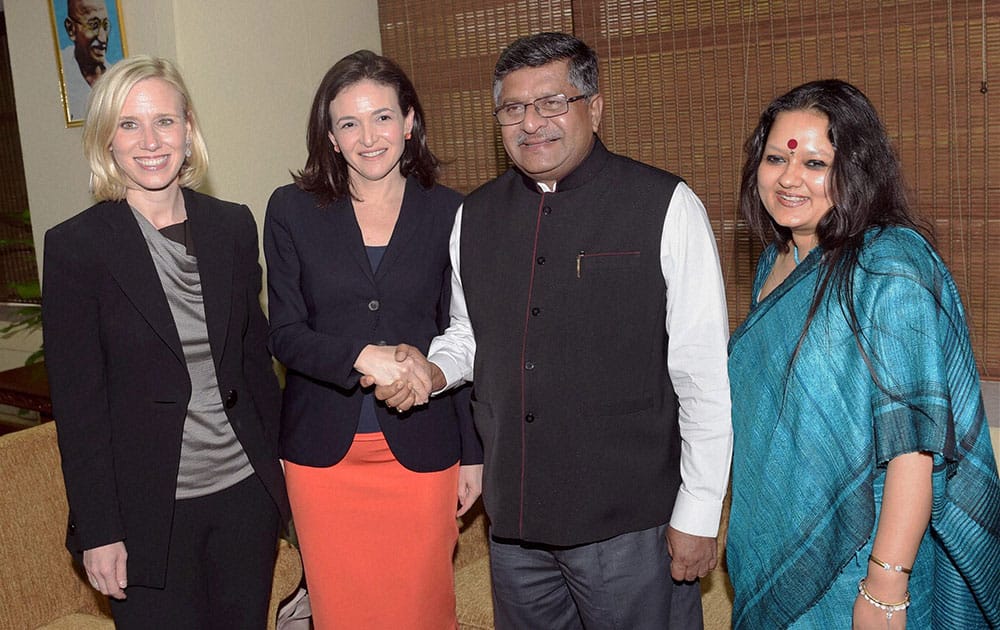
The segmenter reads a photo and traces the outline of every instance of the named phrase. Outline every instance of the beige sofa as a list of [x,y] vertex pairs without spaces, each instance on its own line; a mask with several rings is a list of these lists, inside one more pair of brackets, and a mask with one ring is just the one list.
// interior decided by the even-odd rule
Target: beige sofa
[[[474,509],[462,519],[458,547],[454,561],[458,620],[461,630],[493,630],[487,537],[487,521],[480,501]],[[731,629],[732,589],[723,565],[719,567],[701,582],[703,607],[706,630],[727,630]],[[729,511],[727,497],[719,537],[719,557],[722,558]]]
[[[97,594],[78,574],[63,544],[68,513],[60,467],[54,423],[48,422],[39,426],[0,436],[0,580],[0,628],[63,630],[113,629],[105,598]],[[274,630],[279,602],[296,590],[301,580],[302,569],[298,551],[281,541],[269,610],[269,629]]]

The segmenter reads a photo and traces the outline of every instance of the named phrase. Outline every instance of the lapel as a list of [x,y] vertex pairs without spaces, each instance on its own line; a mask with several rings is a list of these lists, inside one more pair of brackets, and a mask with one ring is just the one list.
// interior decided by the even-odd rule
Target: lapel
[[418,232],[421,225],[426,217],[423,210],[426,206],[424,200],[425,192],[415,178],[408,176],[400,212],[393,230],[391,237],[375,278],[377,280],[385,276],[397,261],[402,253],[407,250],[407,244]]
[[218,368],[227,343],[233,291],[238,290],[233,284],[235,247],[234,233],[236,226],[226,224],[227,219],[232,220],[233,216],[223,216],[211,207],[210,198],[195,193],[188,189],[183,189],[186,210],[194,243],[202,289],[205,314],[210,344]]
[[351,255],[368,280],[374,285],[389,272],[407,247],[407,243],[418,234],[420,226],[427,217],[423,211],[425,192],[417,181],[412,177],[407,179],[401,209],[377,273],[373,273],[350,197],[337,200],[324,213],[330,223],[335,239],[346,238],[346,245]]
[[102,249],[110,273],[124,293],[158,336],[163,340],[180,362],[185,361],[177,329],[144,237],[126,201],[106,203],[104,217],[110,228],[106,233],[107,243]]
[[347,250],[369,282],[374,283],[374,278],[369,260],[366,253],[362,234],[356,218],[351,198],[349,196],[334,201],[329,207],[320,209],[321,216],[324,217],[331,231],[329,240],[330,244],[340,242]]

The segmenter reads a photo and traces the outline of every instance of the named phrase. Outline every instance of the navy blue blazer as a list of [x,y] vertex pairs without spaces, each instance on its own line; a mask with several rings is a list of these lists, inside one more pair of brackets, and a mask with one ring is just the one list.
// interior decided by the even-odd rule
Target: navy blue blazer
[[[451,272],[448,242],[461,195],[441,185],[426,189],[411,177],[407,182],[399,217],[377,272],[373,274],[350,198],[320,206],[316,197],[292,184],[276,189],[269,200],[264,228],[264,249],[267,262],[271,351],[288,369],[284,393],[280,435],[281,457],[297,464],[320,467],[332,466],[346,455],[356,433],[363,396],[359,374],[353,366],[361,350],[368,344],[411,344],[426,354],[431,339],[447,327]],[[473,428],[468,387],[433,398],[428,405],[400,414],[377,402],[376,415],[385,438],[396,459],[408,469],[419,472],[440,471],[456,463],[481,464],[483,450]]]
[[[49,230],[45,236],[43,318],[46,361],[70,513],[66,547],[78,555],[84,550],[122,540],[126,541],[129,584],[163,586],[183,431],[191,390],[190,378],[177,329],[145,239],[126,201],[102,202]],[[277,451],[280,390],[266,346],[267,325],[259,300],[261,280],[255,222],[248,208],[183,189],[184,201],[197,254],[208,334],[225,413],[256,472],[287,523],[290,513]]]

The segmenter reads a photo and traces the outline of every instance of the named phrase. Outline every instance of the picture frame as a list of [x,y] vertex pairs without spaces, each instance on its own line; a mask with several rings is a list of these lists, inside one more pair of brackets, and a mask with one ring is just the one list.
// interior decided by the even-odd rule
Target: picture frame
[[45,0],[48,4],[59,77],[61,103],[67,128],[83,125],[86,114],[91,85],[111,65],[127,56],[127,47],[119,0]]

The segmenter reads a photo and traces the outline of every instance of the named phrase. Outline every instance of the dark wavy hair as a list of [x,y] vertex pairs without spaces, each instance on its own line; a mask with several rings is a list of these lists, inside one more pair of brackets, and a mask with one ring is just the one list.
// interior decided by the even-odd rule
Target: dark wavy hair
[[746,161],[743,165],[740,194],[740,210],[750,229],[765,242],[773,242],[782,253],[787,251],[792,231],[773,222],[757,192],[757,170],[763,158],[766,140],[779,113],[791,111],[810,111],[824,115],[828,121],[828,138],[835,150],[828,183],[828,194],[834,205],[817,225],[817,236],[826,256],[844,249],[855,249],[861,244],[864,232],[872,227],[894,225],[917,227],[909,205],[897,157],[882,123],[869,99],[853,85],[840,80],[830,79],[803,84],[772,101],[762,114],[756,128],[745,143]]
[[741,213],[751,230],[765,243],[771,242],[782,252],[788,252],[792,230],[774,223],[763,204],[757,189],[757,170],[763,158],[766,141],[777,116],[787,111],[808,111],[824,115],[828,121],[827,136],[835,151],[827,184],[827,193],[834,206],[817,224],[816,234],[823,251],[821,278],[789,366],[789,371],[815,315],[829,291],[836,291],[839,304],[852,330],[875,382],[881,387],[871,363],[878,358],[868,356],[862,343],[864,337],[854,306],[853,278],[860,265],[859,256],[866,231],[891,226],[909,227],[919,231],[932,243],[932,237],[928,224],[917,219],[911,209],[898,158],[873,105],[858,88],[841,80],[829,79],[802,84],[772,101],[761,115],[758,125],[745,143],[746,160],[742,170],[739,205]]
[[330,115],[330,104],[341,91],[365,79],[394,88],[403,114],[413,111],[413,124],[410,138],[406,141],[400,163],[401,174],[405,177],[412,175],[426,188],[437,182],[439,161],[427,145],[424,112],[412,83],[403,70],[392,60],[368,50],[359,50],[341,59],[329,69],[319,85],[313,101],[307,131],[307,145],[308,155],[305,167],[292,177],[301,189],[316,195],[323,204],[351,195],[348,164],[342,155],[335,151],[328,135],[332,130]]
[[495,66],[493,80],[494,104],[499,105],[500,92],[503,79],[513,71],[527,67],[536,68],[555,61],[568,60],[569,66],[568,78],[571,84],[583,94],[590,96],[598,93],[598,62],[596,52],[582,41],[571,35],[555,32],[545,32],[523,37],[511,43],[501,54]]

